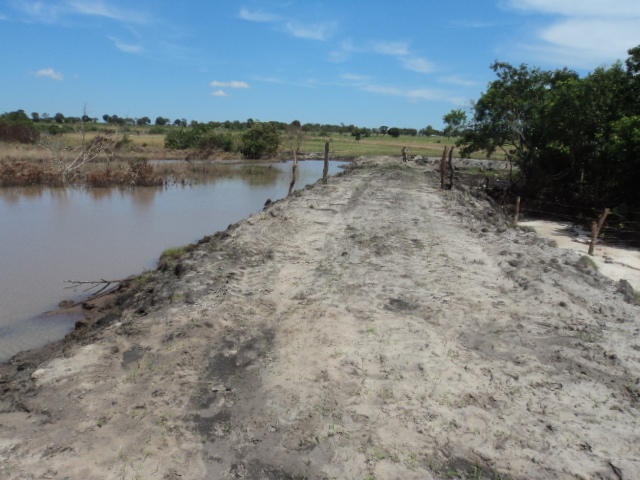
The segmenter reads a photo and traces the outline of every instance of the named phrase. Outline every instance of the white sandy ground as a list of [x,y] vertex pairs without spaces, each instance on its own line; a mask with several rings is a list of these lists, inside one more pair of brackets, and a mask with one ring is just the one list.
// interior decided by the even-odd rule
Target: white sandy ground
[[534,233],[509,227],[488,202],[465,191],[439,191],[437,177],[416,165],[402,166],[398,159],[359,160],[362,168],[272,205],[228,231],[229,236],[205,242],[179,262],[148,278],[121,319],[98,331],[92,343],[71,345],[64,356],[20,372],[21,377],[7,386],[0,402],[0,477],[4,479],[352,479],[640,479],[640,342],[639,307],[626,303],[615,283],[589,267],[578,254],[558,247]]
[[[628,281],[634,289],[640,291],[640,252],[636,249],[610,246],[599,240],[594,251],[594,255],[591,257],[598,267],[600,273],[616,281],[623,279]],[[572,250],[582,255],[588,253],[590,238],[590,233],[583,230],[570,223],[541,220],[531,220],[518,223],[522,226],[528,226],[534,228],[537,233],[543,237],[555,240],[560,248]]]

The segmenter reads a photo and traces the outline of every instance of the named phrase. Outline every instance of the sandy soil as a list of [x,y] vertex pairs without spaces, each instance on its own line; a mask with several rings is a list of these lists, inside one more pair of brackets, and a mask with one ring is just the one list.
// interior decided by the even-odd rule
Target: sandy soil
[[640,479],[640,327],[635,295],[595,270],[582,256],[524,229],[510,227],[490,202],[470,191],[440,191],[432,166],[404,165],[395,157],[360,161],[352,172],[272,205],[222,233],[206,238],[181,259],[164,261],[159,270],[134,281],[101,309],[97,326],[80,328],[43,364],[25,354],[6,367],[0,381],[0,477],[8,479],[433,479],[456,478],[515,479]]
[[[605,242],[598,240],[592,259],[602,274],[616,281],[623,279],[629,282],[635,290],[640,290],[640,251],[630,248],[609,245]],[[549,221],[545,220],[529,220],[518,223],[522,226],[529,226],[542,236],[555,240],[558,247],[572,250],[583,255],[588,252],[591,237],[591,233],[571,223]]]

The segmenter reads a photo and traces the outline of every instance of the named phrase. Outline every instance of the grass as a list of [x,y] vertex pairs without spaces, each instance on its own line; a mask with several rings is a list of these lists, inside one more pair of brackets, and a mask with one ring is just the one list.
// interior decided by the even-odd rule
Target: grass
[[160,257],[162,260],[174,259],[178,258],[187,253],[187,251],[185,247],[172,247],[174,248],[165,249],[167,250],[163,251]]
[[[308,136],[300,148],[301,152],[312,152],[323,154],[325,141],[329,139],[331,155],[348,157],[359,156],[401,156],[401,148],[408,146],[410,156],[441,156],[445,146],[455,145],[458,138],[409,136],[404,135],[394,138],[387,135],[366,137],[357,142],[348,134],[333,133],[328,136]],[[164,149],[165,134],[150,134],[145,127],[133,127],[117,130],[113,127],[102,126],[99,131],[85,133],[85,141],[91,141],[95,136],[109,134],[121,139],[127,136],[126,149],[132,154],[143,154],[151,159],[183,158],[187,151],[170,151],[169,156]],[[0,160],[11,158],[31,161],[49,158],[50,154],[45,148],[37,145],[19,145],[0,143]],[[78,145],[80,137],[78,133],[73,132],[49,138],[50,142],[58,143],[63,147]],[[504,159],[504,155],[498,152],[491,157],[495,159]],[[488,158],[481,152],[476,152],[474,158]],[[458,156],[459,149],[455,149],[454,155]],[[288,153],[283,151],[283,156],[288,157]]]
[[[387,135],[383,136],[372,136],[368,138],[362,138],[358,143],[350,136],[333,133],[327,137],[308,137],[302,146],[301,150],[307,152],[324,152],[324,142],[329,139],[331,155],[348,156],[381,156],[386,155],[401,156],[401,150],[404,146],[408,147],[410,156],[420,155],[425,156],[442,156],[444,146],[454,145],[459,138],[409,136],[403,135],[397,138],[393,138]],[[474,158],[488,158],[483,153],[474,154]],[[491,158],[499,160],[505,157],[497,153]],[[454,152],[454,156],[459,156],[457,148]]]
[[599,269],[599,267],[597,264],[590,256],[586,255],[585,255],[581,258],[587,263],[596,271],[600,270]]

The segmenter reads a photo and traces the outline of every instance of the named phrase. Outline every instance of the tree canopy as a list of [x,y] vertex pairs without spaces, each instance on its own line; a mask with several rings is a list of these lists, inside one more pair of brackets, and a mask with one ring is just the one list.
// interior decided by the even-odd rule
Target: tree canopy
[[566,69],[547,71],[525,65],[515,67],[507,63],[496,62],[491,66],[497,77],[474,104],[473,117],[462,139],[458,142],[462,147],[462,154],[468,156],[474,151],[483,150],[490,154],[499,149],[520,168],[515,187],[526,195],[576,201],[595,206],[631,205],[640,208],[640,196],[636,193],[640,179],[640,46],[630,50],[625,69],[620,61],[607,68],[601,66],[582,78],[576,72]]
[[241,153],[247,158],[252,159],[259,159],[264,155],[273,156],[277,153],[280,142],[280,136],[275,126],[271,123],[266,122],[264,123],[255,123],[250,129],[243,133],[241,137],[242,141]]

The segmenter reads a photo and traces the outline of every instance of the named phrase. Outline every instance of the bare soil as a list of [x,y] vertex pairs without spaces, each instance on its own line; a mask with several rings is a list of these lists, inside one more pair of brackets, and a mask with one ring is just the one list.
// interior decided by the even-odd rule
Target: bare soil
[[266,207],[264,211],[200,242],[179,259],[163,261],[158,270],[130,282],[90,311],[74,333],[45,352],[25,352],[0,369],[0,477],[8,479],[433,479],[456,478],[515,479],[640,479],[640,328],[636,293],[603,276],[578,254],[524,229],[512,228],[492,202],[473,190],[441,191],[432,165],[404,164],[397,158],[358,159],[352,171]]

